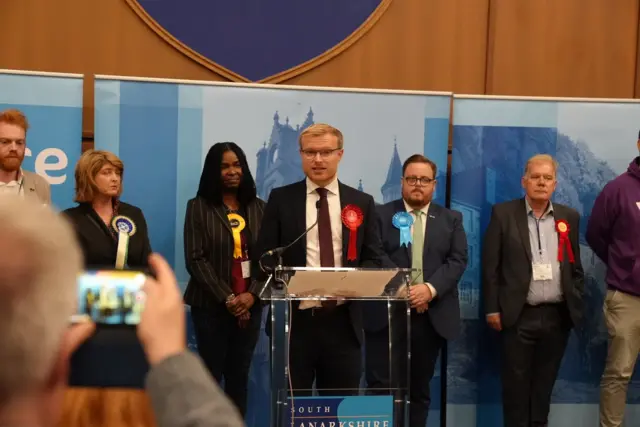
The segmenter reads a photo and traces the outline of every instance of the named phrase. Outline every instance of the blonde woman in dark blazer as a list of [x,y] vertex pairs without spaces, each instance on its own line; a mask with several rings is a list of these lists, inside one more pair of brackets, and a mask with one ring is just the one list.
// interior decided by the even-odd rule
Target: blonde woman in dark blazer
[[[116,268],[146,269],[151,249],[146,220],[140,208],[120,200],[123,186],[124,164],[118,157],[110,152],[99,150],[89,150],[82,154],[75,168],[76,191],[75,200],[79,205],[63,212],[74,224],[79,242],[82,248],[87,269]],[[125,244],[121,246],[121,240],[126,240]]]

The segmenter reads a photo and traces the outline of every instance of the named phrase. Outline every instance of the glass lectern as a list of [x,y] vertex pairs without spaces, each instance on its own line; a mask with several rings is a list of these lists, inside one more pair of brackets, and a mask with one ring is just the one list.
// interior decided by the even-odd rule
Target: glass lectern
[[[417,270],[407,269],[380,269],[285,267],[277,266],[269,276],[261,291],[260,298],[269,303],[270,311],[267,326],[271,341],[271,427],[338,427],[342,425],[349,427],[399,427],[408,425],[410,366],[410,307],[407,296],[412,277],[416,277]],[[289,374],[289,353],[290,333],[295,334],[296,328],[292,318],[292,310],[300,310],[305,305],[319,304],[324,301],[332,301],[338,304],[358,304],[365,315],[385,316],[389,326],[388,360],[389,388],[371,390],[361,381],[359,390],[345,389],[319,390],[314,386],[313,390],[292,390]],[[368,312],[369,304],[377,304],[378,310]]]

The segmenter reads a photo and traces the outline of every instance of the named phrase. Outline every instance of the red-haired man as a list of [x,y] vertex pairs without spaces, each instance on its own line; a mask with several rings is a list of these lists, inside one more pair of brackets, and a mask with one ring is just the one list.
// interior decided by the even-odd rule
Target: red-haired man
[[22,170],[22,163],[24,159],[26,146],[26,136],[29,126],[27,118],[21,111],[13,109],[0,112],[0,194],[15,194],[28,197],[35,197],[45,204],[51,204],[50,185],[46,179],[35,173]]

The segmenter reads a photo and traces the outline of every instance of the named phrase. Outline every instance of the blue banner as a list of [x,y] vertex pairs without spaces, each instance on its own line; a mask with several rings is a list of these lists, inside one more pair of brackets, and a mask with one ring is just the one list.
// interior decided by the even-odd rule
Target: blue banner
[[297,397],[287,399],[291,409],[287,412],[284,425],[294,427],[323,426],[329,427],[333,426],[350,427],[393,427],[394,412],[393,408],[394,404],[393,396],[355,396],[333,397]]
[[[594,200],[606,183],[625,170],[629,162],[638,154],[636,144],[640,119],[640,104],[565,101],[464,98],[454,98],[451,207],[463,212],[469,247],[468,267],[459,286],[463,323],[463,335],[449,346],[447,382],[448,409],[447,413],[448,427],[494,427],[502,424],[499,335],[487,327],[481,305],[481,261],[482,239],[489,220],[493,204],[525,196],[520,183],[526,162],[534,154],[545,153],[554,156],[559,163],[558,184],[553,200],[567,205],[581,212],[580,241],[581,259],[585,272],[585,323],[572,332],[553,393],[549,425],[596,427],[598,423],[599,385],[607,350],[607,332],[602,316],[605,287],[604,276],[605,268],[586,243],[584,235]],[[627,419],[636,419],[640,414],[640,380],[636,372],[629,387]]]
[[0,111],[12,108],[20,109],[27,117],[30,127],[27,136],[27,144],[23,165],[23,169],[37,173],[45,178],[51,185],[52,204],[61,211],[74,205],[73,200],[75,183],[74,176],[75,165],[81,153],[83,92],[83,79],[81,75],[66,75],[46,73],[31,73],[0,70]]
[[[445,203],[450,103],[450,94],[442,94],[310,89],[297,87],[252,85],[204,85],[175,82],[125,81],[97,76],[95,86],[95,110],[96,148],[108,150],[118,155],[125,165],[123,200],[140,207],[147,217],[152,247],[171,261],[183,288],[188,280],[183,253],[183,230],[186,202],[196,194],[205,154],[216,141],[236,141],[245,151],[257,186],[259,197],[266,201],[273,188],[303,179],[297,138],[300,132],[312,123],[325,122],[337,127],[343,132],[345,153],[339,171],[340,181],[371,194],[378,204],[400,198],[402,163],[411,154],[424,153],[436,162],[439,171],[435,202]],[[269,343],[262,331],[254,356],[250,377],[249,406],[246,423],[252,427],[267,427],[269,418]],[[432,403],[429,426],[439,426],[440,378],[438,369],[432,384]],[[194,336],[190,333],[190,344],[194,346]]]

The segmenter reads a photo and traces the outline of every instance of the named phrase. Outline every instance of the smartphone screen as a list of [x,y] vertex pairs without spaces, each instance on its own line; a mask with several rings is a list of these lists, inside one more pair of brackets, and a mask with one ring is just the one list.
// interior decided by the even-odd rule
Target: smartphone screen
[[79,317],[88,317],[98,324],[117,325],[138,325],[144,305],[144,294],[142,287],[146,280],[145,274],[138,271],[114,270],[102,270],[98,271],[87,271],[78,276],[78,311],[72,322]]

